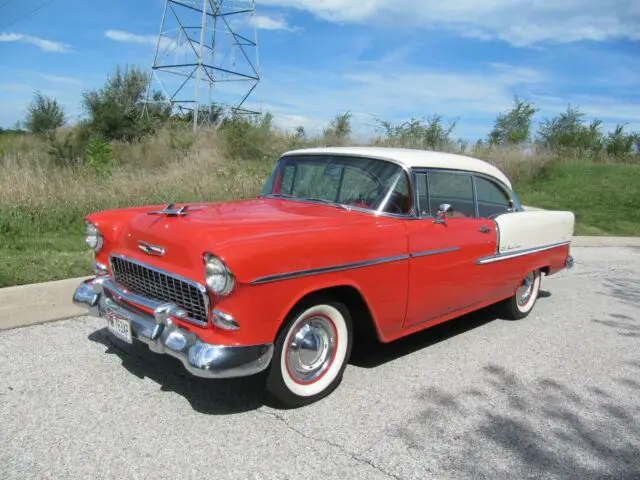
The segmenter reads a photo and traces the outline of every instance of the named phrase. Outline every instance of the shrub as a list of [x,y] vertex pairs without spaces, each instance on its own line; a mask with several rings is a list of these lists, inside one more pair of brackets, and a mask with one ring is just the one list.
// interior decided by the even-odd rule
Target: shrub
[[50,134],[66,123],[65,114],[64,110],[56,99],[50,98],[37,91],[32,101],[27,108],[27,115],[25,121],[25,126],[31,133],[40,134]]
[[494,126],[489,134],[488,139],[489,143],[493,145],[512,145],[523,144],[529,142],[531,138],[530,134],[532,119],[535,114],[538,110],[529,102],[522,101],[516,96],[514,100],[514,104],[512,108],[509,112],[499,114],[494,122]]
[[98,174],[104,174],[109,172],[113,166],[113,151],[111,145],[101,139],[95,138],[89,142],[85,151],[85,165],[87,166],[93,171]]

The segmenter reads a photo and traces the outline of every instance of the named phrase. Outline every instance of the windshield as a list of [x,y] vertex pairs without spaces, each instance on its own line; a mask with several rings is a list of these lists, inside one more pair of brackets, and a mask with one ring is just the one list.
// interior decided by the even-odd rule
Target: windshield
[[404,170],[398,165],[387,161],[367,158],[321,155],[282,156],[262,191],[261,196],[301,199],[356,207],[381,212],[400,214],[408,214],[411,210],[408,179]]

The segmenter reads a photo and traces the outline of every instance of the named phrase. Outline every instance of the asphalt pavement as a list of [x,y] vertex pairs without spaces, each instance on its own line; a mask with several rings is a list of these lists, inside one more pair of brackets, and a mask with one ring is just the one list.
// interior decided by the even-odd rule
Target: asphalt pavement
[[145,345],[126,346],[111,338],[102,321],[84,317],[0,331],[0,479],[88,478],[290,479],[438,479],[491,478],[625,479],[640,478],[640,247],[577,247],[572,250],[576,268],[543,280],[542,295],[530,317],[516,322],[497,319],[490,309],[460,318],[389,345],[368,345],[356,352],[337,391],[319,403],[296,410],[277,410],[263,404],[261,377],[224,381],[209,381],[189,377],[176,360],[150,353]]

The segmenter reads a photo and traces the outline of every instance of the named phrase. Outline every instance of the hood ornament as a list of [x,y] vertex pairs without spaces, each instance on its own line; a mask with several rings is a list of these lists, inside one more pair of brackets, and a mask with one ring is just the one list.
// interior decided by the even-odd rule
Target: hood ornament
[[195,210],[199,210],[203,207],[197,206],[193,206],[185,205],[179,208],[174,208],[175,203],[170,203],[165,207],[161,210],[151,211],[147,214],[155,214],[171,216],[187,216],[187,210],[191,211]]
[[163,246],[153,245],[143,241],[138,241],[138,248],[145,253],[149,255],[159,256],[163,256],[165,253],[165,249]]

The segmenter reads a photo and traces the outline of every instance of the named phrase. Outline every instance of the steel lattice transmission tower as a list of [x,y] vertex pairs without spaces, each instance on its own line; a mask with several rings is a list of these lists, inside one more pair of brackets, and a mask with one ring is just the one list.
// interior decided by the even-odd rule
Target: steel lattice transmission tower
[[[250,114],[260,114],[259,109],[249,109],[247,101],[260,82],[257,29],[255,23],[255,0],[166,0],[159,32],[146,101],[147,105],[159,102],[169,102],[173,110],[189,115],[194,127],[204,123],[218,123],[225,115]],[[156,85],[166,98],[161,101],[151,93]]]

